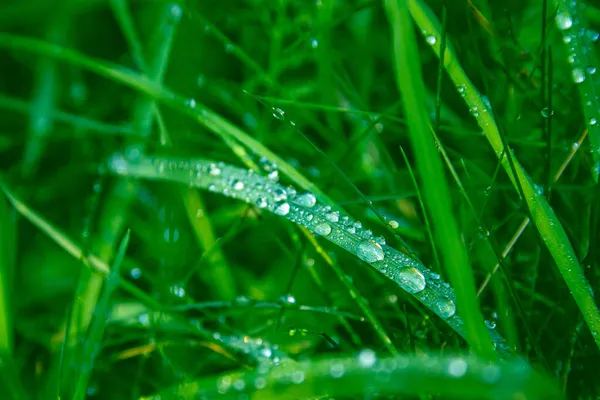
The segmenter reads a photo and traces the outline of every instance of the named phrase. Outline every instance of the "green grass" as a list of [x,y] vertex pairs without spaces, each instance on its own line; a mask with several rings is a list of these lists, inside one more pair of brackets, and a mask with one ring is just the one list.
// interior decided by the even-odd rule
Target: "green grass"
[[27,0],[0,4],[0,122],[0,389],[6,398],[192,399],[197,398],[598,398],[600,389],[596,381],[600,342],[600,314],[598,310],[600,193],[598,186],[600,110],[597,96],[599,10],[591,1],[522,2],[403,0],[340,2],[183,2],[110,0],[89,2]]

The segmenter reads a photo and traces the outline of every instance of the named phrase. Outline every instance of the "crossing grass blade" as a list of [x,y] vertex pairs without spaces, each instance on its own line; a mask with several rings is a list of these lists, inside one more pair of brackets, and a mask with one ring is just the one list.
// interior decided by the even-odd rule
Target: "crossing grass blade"
[[461,239],[450,201],[451,197],[439,154],[431,134],[430,123],[424,108],[425,97],[417,48],[412,24],[406,1],[386,0],[385,4],[392,32],[394,61],[397,83],[404,102],[404,109],[408,122],[410,137],[416,158],[416,165],[419,173],[426,209],[431,218],[435,238],[444,267],[455,290],[458,309],[464,319],[466,338],[469,343],[480,356],[490,359],[495,357],[494,347],[486,329],[476,296],[473,273],[465,246]]
[[[447,73],[479,125],[517,191],[522,195],[532,219],[543,241],[551,254],[560,273],[584,318],[589,329],[598,347],[600,348],[600,310],[595,302],[591,287],[569,239],[560,221],[544,196],[512,153],[508,154],[493,116],[477,89],[463,70],[449,40],[443,62]],[[408,0],[408,8],[415,22],[424,35],[436,38],[431,47],[439,58],[441,30],[439,22],[427,5],[422,0]]]

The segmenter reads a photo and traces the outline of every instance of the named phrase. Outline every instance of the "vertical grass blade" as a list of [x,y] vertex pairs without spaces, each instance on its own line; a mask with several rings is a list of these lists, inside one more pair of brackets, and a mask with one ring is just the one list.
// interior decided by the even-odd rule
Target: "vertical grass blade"
[[0,197],[0,356],[7,356],[13,354],[14,338],[13,315],[14,311],[12,298],[14,285],[13,281],[16,258],[17,242],[17,231],[15,214],[8,206],[5,198],[2,194]]
[[[596,305],[590,284],[562,225],[544,195],[540,192],[512,152],[508,155],[498,128],[494,119],[482,97],[461,66],[455,52],[448,41],[443,61],[446,71],[489,142],[518,193],[522,193],[533,222],[571,293],[591,332],[598,347],[600,348],[600,311]],[[422,0],[408,0],[409,10],[418,27],[426,36],[434,39],[428,41],[437,56],[440,57],[440,48],[441,26],[435,15]]]
[[461,239],[450,201],[451,197],[439,154],[431,134],[430,125],[425,108],[425,92],[423,86],[417,47],[413,29],[413,24],[405,1],[397,0],[386,0],[385,4],[392,31],[394,60],[397,83],[403,99],[404,108],[407,119],[418,172],[421,180],[423,196],[428,213],[431,217],[434,234],[445,269],[455,290],[458,308],[464,318],[466,338],[469,343],[480,356],[490,359],[495,358],[495,352],[480,311],[475,289],[473,274],[466,249]]
[[109,275],[105,278],[102,293],[96,305],[93,318],[88,330],[86,338],[83,345],[80,368],[74,386],[74,399],[85,399],[88,385],[92,372],[95,360],[101,347],[101,342],[109,315],[111,304],[112,296],[119,284],[120,276],[120,268],[128,246],[131,232],[127,231],[119,246],[115,259],[111,266]]
[[587,28],[583,14],[584,2],[568,0],[556,0],[557,12],[555,19],[556,25],[562,36],[567,50],[567,62],[571,65],[572,80],[577,87],[580,97],[590,141],[590,149],[594,162],[592,170],[592,174],[597,184],[600,174],[600,102],[598,98],[599,92],[594,82],[593,78],[598,66],[593,64],[597,59],[594,54],[598,38],[598,33]]

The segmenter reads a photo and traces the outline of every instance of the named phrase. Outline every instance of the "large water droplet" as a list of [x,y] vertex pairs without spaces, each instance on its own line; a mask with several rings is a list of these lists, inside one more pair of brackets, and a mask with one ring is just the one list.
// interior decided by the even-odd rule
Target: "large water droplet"
[[555,20],[558,28],[561,30],[565,30],[571,28],[573,24],[573,20],[571,16],[567,11],[562,10],[558,12],[558,13]]
[[328,224],[324,222],[317,224],[314,228],[315,233],[320,234],[318,235],[326,236],[330,234],[332,230],[331,226]]
[[461,358],[457,358],[450,361],[448,367],[448,371],[449,375],[450,375],[457,378],[464,376],[467,370],[468,366],[465,360]]
[[279,215],[284,216],[288,214],[290,210],[290,205],[286,202],[282,202],[277,205],[274,211],[275,214]]
[[400,269],[396,277],[396,279],[402,288],[409,293],[414,294],[420,292],[426,288],[426,282],[424,277],[420,271],[413,267],[406,267]]
[[442,318],[446,319],[452,317],[456,311],[456,307],[454,303],[451,299],[445,297],[440,299],[434,303],[434,309]]
[[310,192],[306,192],[296,197],[294,201],[297,204],[301,206],[310,208],[314,206],[316,204],[316,200],[315,196],[311,193]]
[[381,246],[373,240],[368,239],[366,240],[361,240],[358,244],[356,249],[356,253],[359,258],[366,262],[371,263],[378,261],[384,260],[384,252]]
[[242,181],[235,179],[234,181],[233,179],[232,185],[233,189],[237,191],[240,191],[244,189],[244,184]]

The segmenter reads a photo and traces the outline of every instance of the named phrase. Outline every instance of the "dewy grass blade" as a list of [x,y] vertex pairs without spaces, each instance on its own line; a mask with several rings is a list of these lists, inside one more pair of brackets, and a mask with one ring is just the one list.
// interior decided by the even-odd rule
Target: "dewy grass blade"
[[[533,222],[556,264],[558,269],[585,319],[597,345],[600,349],[600,311],[595,302],[591,287],[578,260],[574,250],[565,231],[553,210],[542,193],[541,193],[513,154],[510,160],[505,153],[505,149],[503,141],[495,121],[483,99],[460,65],[456,54],[448,41],[445,51],[444,65],[448,74],[473,115],[476,119],[510,179],[517,190],[522,192]],[[438,57],[440,56],[440,25],[432,11],[422,0],[408,0],[409,9],[415,22],[426,37],[432,37],[428,42]]]
[[[453,290],[439,280],[439,275],[433,273],[419,262],[386,245],[383,239],[374,237],[370,231],[362,228],[362,224],[340,214],[338,210],[323,203],[314,194],[307,192],[297,195],[294,190],[284,187],[266,177],[257,175],[251,170],[247,170],[208,160],[194,160],[175,158],[151,157],[134,154],[135,158],[128,158],[118,153],[112,156],[108,162],[108,170],[114,174],[152,180],[159,180],[176,182],[241,200],[285,218],[310,230],[358,257],[391,279],[403,289],[412,295],[464,337],[463,319],[456,314],[455,297]],[[495,330],[489,330],[497,351],[502,355],[508,356],[513,352]]]
[[424,201],[434,227],[433,232],[446,270],[454,287],[459,307],[465,323],[464,329],[467,341],[480,356],[490,359],[495,357],[494,350],[482,317],[476,295],[473,273],[467,252],[459,231],[450,201],[451,197],[439,154],[430,131],[430,123],[425,108],[425,92],[423,86],[417,47],[411,18],[404,0],[386,0],[385,4],[390,22],[393,39],[393,52],[397,83],[404,102],[404,110],[407,117],[411,140],[421,181]]
[[599,66],[593,64],[594,57],[590,53],[595,52],[595,45],[599,37],[597,32],[587,29],[585,25],[585,20],[582,15],[584,6],[583,2],[568,0],[555,0],[558,9],[555,19],[556,26],[562,35],[567,51],[567,60],[571,67],[572,79],[579,92],[590,140],[591,151],[594,162],[592,174],[597,184],[600,173],[600,102],[598,98],[599,94],[592,78]]
[[342,355],[334,357],[313,359],[283,366],[266,373],[258,369],[250,371],[237,371],[184,383],[160,392],[154,396],[141,398],[147,400],[159,397],[164,400],[207,398],[237,399],[241,396],[256,399],[286,399],[340,397],[344,398],[365,397],[369,398],[372,393],[378,396],[415,397],[431,395],[446,398],[475,399],[507,399],[516,398],[539,399],[561,399],[558,389],[549,378],[535,371],[522,360],[498,363],[491,363],[474,357],[429,355],[417,356],[380,357],[372,350],[364,349],[356,355]]

